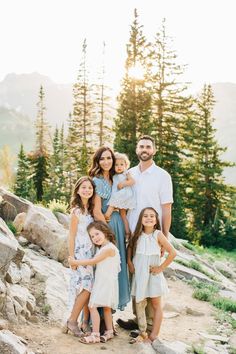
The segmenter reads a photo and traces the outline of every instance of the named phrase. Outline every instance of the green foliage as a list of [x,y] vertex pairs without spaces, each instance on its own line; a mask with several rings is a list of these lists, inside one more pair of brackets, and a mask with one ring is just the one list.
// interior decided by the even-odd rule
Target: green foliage
[[[127,47],[126,71],[124,79],[123,79],[121,91],[118,98],[118,105],[117,116],[115,120],[115,134],[114,147],[116,151],[123,152],[128,155],[132,166],[138,163],[138,160],[135,152],[137,139],[141,135],[146,134],[150,135],[153,129],[151,101],[151,90],[147,80],[147,42],[142,30],[143,26],[138,24],[138,15],[135,9],[134,16],[134,20],[131,26],[130,37]],[[140,66],[143,70],[143,78],[139,78],[132,76],[132,70]]]
[[206,288],[207,289],[195,289],[192,296],[197,299],[202,301],[206,301],[208,302],[212,301],[213,295],[213,294],[210,290]]
[[60,212],[66,214],[68,209],[68,204],[62,201],[61,201],[54,199],[50,201],[47,206],[53,213]]
[[202,347],[194,345],[193,344],[191,351],[192,354],[207,354]]
[[14,225],[11,221],[7,221],[6,223],[8,227],[14,235],[17,233],[16,227]]
[[194,279],[188,282],[188,284],[189,284],[195,289],[205,290],[206,288],[210,293],[214,294],[217,294],[219,292],[219,288],[218,286],[214,284],[210,284],[206,282],[204,282],[198,281]]
[[236,320],[232,318],[231,314],[223,311],[222,310],[218,310],[220,311],[217,311],[216,315],[216,319],[221,323],[227,322],[228,323],[232,326],[232,329],[236,329]]
[[236,301],[229,299],[221,297],[218,297],[212,301],[212,304],[219,309],[220,309],[227,312],[236,312]]
[[183,242],[182,245],[186,248],[194,252],[196,252],[196,247],[192,244],[188,242]]
[[48,304],[44,304],[42,307],[42,311],[45,316],[47,316],[51,310],[51,306]]

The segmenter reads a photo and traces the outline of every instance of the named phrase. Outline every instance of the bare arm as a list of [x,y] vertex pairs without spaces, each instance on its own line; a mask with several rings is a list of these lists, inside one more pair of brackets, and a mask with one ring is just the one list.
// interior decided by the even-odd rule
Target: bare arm
[[102,221],[106,223],[105,217],[104,216],[102,212],[102,202],[101,197],[96,194],[94,200],[94,207],[93,211],[94,215],[94,219],[97,221]]
[[131,174],[127,172],[126,177],[127,177],[125,181],[121,182],[117,185],[118,189],[121,189],[125,187],[131,186],[135,184],[135,180],[134,179],[131,175]]
[[150,272],[154,274],[158,274],[164,271],[164,270],[173,260],[176,257],[177,253],[175,249],[163,233],[159,233],[158,236],[158,241],[157,241],[161,247],[163,247],[168,253],[168,255],[164,262],[159,266],[154,266],[150,268]]
[[72,212],[70,222],[69,233],[68,242],[69,256],[73,256],[74,257],[75,244],[75,240],[77,229],[78,224],[79,220],[77,216],[73,213]]
[[127,262],[130,273],[134,273],[135,271],[134,266],[132,260],[132,250],[130,244],[127,249]]
[[168,236],[171,224],[171,213],[172,203],[167,203],[169,204],[163,204],[161,205],[162,211],[162,231],[164,235],[168,238]]
[[73,259],[75,258],[69,257],[69,264],[72,266],[81,266],[90,265],[94,265],[102,261],[108,257],[114,257],[115,255],[115,250],[110,248],[111,249],[106,249],[102,252],[96,256],[90,259],[77,260]]

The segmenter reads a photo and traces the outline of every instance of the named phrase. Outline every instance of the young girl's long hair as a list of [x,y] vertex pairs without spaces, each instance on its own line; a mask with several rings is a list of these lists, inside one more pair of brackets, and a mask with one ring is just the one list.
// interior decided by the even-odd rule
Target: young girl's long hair
[[113,232],[110,228],[105,222],[101,221],[94,221],[89,224],[87,228],[88,233],[93,228],[100,231],[104,234],[106,239],[111,242],[115,245],[116,244],[115,237],[114,233]]
[[90,177],[93,177],[102,176],[103,172],[103,171],[99,163],[103,152],[108,151],[112,154],[111,155],[113,162],[112,166],[109,172],[110,179],[112,180],[115,173],[115,157],[113,152],[109,147],[103,146],[99,148],[98,148],[96,152],[94,153],[92,161],[92,165],[88,173]]
[[151,210],[155,213],[156,219],[156,223],[154,226],[154,230],[160,230],[160,227],[159,216],[157,212],[154,208],[150,207],[145,207],[147,208],[142,209],[140,213],[136,227],[133,235],[130,240],[129,245],[131,248],[132,252],[132,256],[134,256],[136,251],[138,239],[144,230],[144,228],[142,224],[142,219],[144,214],[146,210]]
[[84,177],[79,178],[75,184],[74,187],[71,198],[70,205],[70,210],[76,207],[80,208],[83,214],[85,211],[85,209],[81,199],[80,195],[77,193],[79,188],[83,182],[88,181],[90,182],[93,188],[93,195],[89,198],[88,203],[88,213],[92,215],[93,213],[93,209],[94,203],[93,203],[95,192],[95,185],[93,181],[90,177],[86,176],[82,176]]

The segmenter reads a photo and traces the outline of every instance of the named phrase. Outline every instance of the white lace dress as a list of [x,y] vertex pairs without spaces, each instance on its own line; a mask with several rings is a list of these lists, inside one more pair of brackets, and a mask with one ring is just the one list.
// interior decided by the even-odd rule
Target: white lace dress
[[[89,259],[94,256],[95,250],[87,231],[87,227],[93,220],[92,216],[88,214],[89,215],[82,214],[78,208],[75,208],[72,212],[77,216],[79,220],[75,240],[75,250],[74,255],[75,259]],[[76,296],[84,289],[91,292],[94,280],[94,273],[93,266],[88,265],[86,266],[80,266],[75,270],[70,269],[70,277],[69,300],[69,306],[70,310],[73,307]]]
[[104,251],[105,249],[110,248],[115,250],[115,256],[111,257],[108,257],[96,265],[94,285],[91,294],[89,304],[90,307],[96,306],[97,307],[110,307],[115,310],[118,306],[119,298],[118,277],[118,273],[120,272],[120,257],[118,248],[112,243],[110,242],[99,249],[97,253],[98,254]]
[[125,173],[115,174],[113,177],[112,193],[110,199],[108,203],[108,205],[121,209],[134,209],[136,206],[136,201],[135,194],[134,190],[132,186],[128,186],[123,188],[119,190],[117,186],[120,182],[124,182],[127,178],[126,176],[127,172],[123,172]]
[[140,302],[146,298],[158,297],[164,295],[168,293],[168,288],[166,280],[162,272],[157,275],[153,275],[149,272],[150,266],[159,266],[161,258],[160,255],[160,247],[158,243],[158,233],[161,231],[155,230],[152,234],[148,234],[142,233],[138,239],[136,252],[133,261],[135,272],[132,279],[132,286],[131,295],[134,296],[137,303]]

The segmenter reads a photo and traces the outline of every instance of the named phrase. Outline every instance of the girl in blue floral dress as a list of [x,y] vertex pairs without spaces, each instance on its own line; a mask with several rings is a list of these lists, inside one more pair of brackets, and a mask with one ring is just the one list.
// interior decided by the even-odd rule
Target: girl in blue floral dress
[[[107,147],[100,147],[95,153],[93,157],[92,166],[89,171],[90,178],[92,177],[96,187],[96,191],[94,201],[94,207],[93,211],[95,220],[106,222],[104,215],[106,213],[108,206],[108,202],[111,196],[113,177],[115,173],[115,157],[113,151]],[[113,211],[109,223],[108,223],[115,235],[116,239],[116,243],[119,250],[121,261],[121,271],[118,276],[119,284],[119,302],[118,309],[123,310],[130,300],[130,293],[126,258],[125,235],[125,230],[123,221],[118,211]]]
[[[84,259],[91,259],[94,255],[94,247],[87,231],[87,227],[93,220],[92,214],[93,204],[93,200],[95,192],[95,187],[91,178],[87,177],[81,177],[76,183],[73,191],[71,203],[71,216],[69,236],[69,256],[70,256],[77,260]],[[85,330],[89,328],[88,324],[89,316],[88,303],[94,280],[94,272],[92,266],[82,266],[78,268],[71,266],[71,274],[69,294],[69,306],[71,313],[63,330],[64,333],[70,332],[79,337],[83,335]],[[83,309],[83,322],[80,330],[78,326],[78,317]]]

